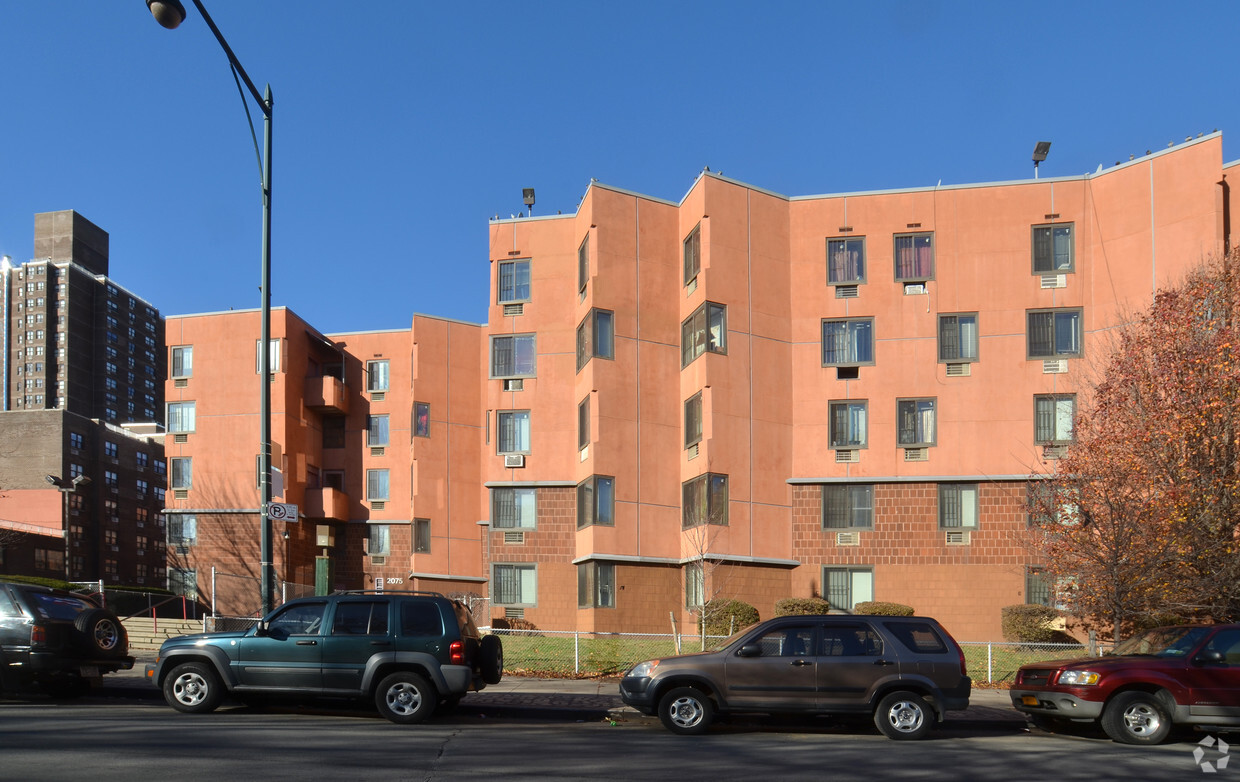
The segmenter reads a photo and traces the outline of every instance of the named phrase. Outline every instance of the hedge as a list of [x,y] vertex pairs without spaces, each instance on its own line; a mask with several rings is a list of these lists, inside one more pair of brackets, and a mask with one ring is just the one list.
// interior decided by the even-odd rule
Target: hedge
[[811,597],[809,598],[787,598],[777,601],[775,605],[775,616],[801,615],[823,615],[831,612],[831,605],[826,599]]
[[854,613],[860,615],[895,616],[915,616],[915,611],[913,607],[902,604],[890,602],[869,601],[857,603],[854,609]]
[[729,635],[734,632],[755,624],[760,621],[759,613],[755,607],[742,601],[717,599],[707,602],[703,608],[704,631],[708,635]]
[[1051,623],[1060,617],[1060,612],[1053,608],[1037,604],[1019,604],[1006,606],[1001,609],[1001,631],[1007,641],[1028,643],[1053,642],[1062,638],[1062,632],[1053,627]]

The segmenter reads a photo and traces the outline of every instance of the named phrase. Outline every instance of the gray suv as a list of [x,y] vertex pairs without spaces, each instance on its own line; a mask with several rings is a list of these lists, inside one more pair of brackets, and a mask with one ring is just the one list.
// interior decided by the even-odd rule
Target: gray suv
[[282,605],[249,631],[182,636],[162,643],[156,664],[147,666],[146,677],[160,687],[168,704],[179,711],[197,713],[214,711],[229,692],[244,702],[255,702],[271,696],[371,698],[381,715],[396,723],[412,724],[425,720],[434,711],[454,708],[464,694],[501,681],[503,664],[502,645],[497,635],[481,636],[465,605],[432,592],[345,592],[328,596],[297,599]]
[[923,739],[946,711],[967,709],[971,686],[962,649],[937,621],[922,617],[818,615],[778,617],[743,630],[720,643],[713,651],[644,661],[627,672],[620,685],[622,701],[646,714],[657,714],[667,730],[688,736],[705,732],[717,713],[745,712],[868,715],[885,735],[893,739]]

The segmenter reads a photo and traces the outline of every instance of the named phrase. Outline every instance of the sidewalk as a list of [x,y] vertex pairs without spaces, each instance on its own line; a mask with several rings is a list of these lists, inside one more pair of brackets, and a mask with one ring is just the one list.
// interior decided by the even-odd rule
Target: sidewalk
[[[490,716],[517,717],[585,721],[615,717],[629,719],[641,717],[637,711],[624,705],[620,698],[617,679],[544,678],[505,676],[499,684],[487,686],[482,692],[469,693],[462,700],[458,710]],[[1024,716],[1012,708],[1006,689],[973,689],[968,710],[948,712],[945,721],[957,727],[962,726],[1013,729],[1025,724]],[[96,697],[117,697],[143,699],[160,699],[161,695],[152,683],[145,680],[144,673],[146,664],[155,662],[155,652],[136,651],[134,669],[105,675],[102,687],[93,693]]]

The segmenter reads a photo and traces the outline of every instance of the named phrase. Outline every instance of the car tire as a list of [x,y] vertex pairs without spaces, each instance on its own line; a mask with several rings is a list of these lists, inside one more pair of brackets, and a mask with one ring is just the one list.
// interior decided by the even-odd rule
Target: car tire
[[703,691],[690,687],[681,687],[670,690],[659,701],[658,714],[661,721],[668,730],[678,735],[698,735],[705,732],[713,720],[716,710],[713,702]]
[[175,666],[165,678],[162,689],[166,702],[176,710],[188,713],[208,713],[217,709],[224,697],[224,686],[218,675],[209,665],[196,662],[190,662]]
[[1128,691],[1114,696],[1105,706],[1100,722],[1105,733],[1116,742],[1134,745],[1153,745],[1162,743],[1170,737],[1173,727],[1169,713],[1160,699],[1154,694],[1137,691]]
[[91,609],[78,614],[74,621],[74,627],[82,635],[87,652],[105,657],[114,657],[123,656],[126,651],[125,632],[118,618],[106,609]]
[[874,713],[874,723],[881,732],[890,739],[899,740],[915,740],[925,738],[933,728],[936,720],[935,712],[922,696],[908,691],[895,691],[882,698]]
[[485,683],[491,685],[497,684],[501,681],[503,674],[503,654],[502,641],[498,635],[489,634],[481,638],[479,650],[479,664],[481,676]]
[[386,677],[381,681],[375,693],[375,704],[380,714],[390,721],[400,724],[413,724],[425,721],[431,714],[439,703],[439,696],[434,687],[423,676],[410,672],[397,672]]

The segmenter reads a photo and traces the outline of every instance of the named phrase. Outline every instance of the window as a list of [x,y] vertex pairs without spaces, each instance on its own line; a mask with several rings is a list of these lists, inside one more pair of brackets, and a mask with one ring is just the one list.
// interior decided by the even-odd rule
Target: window
[[139,496],[144,497],[148,494],[149,489],[149,485],[148,481],[140,479],[135,479],[135,488],[136,492]]
[[530,260],[507,261],[498,263],[498,304],[508,303],[522,302],[530,300]]
[[195,431],[195,402],[171,402],[167,406],[167,429],[169,433],[186,433]]
[[1052,606],[1051,583],[1041,568],[1031,567],[1026,570],[1025,585],[1025,604]]
[[193,350],[192,346],[177,346],[171,348],[171,377],[176,378],[187,378],[192,376],[192,354]]
[[430,520],[424,519],[413,519],[413,549],[415,553],[430,553],[431,549],[431,525]]
[[849,449],[867,447],[867,401],[838,401],[829,403],[829,430],[830,446],[834,448]]
[[536,566],[532,564],[494,564],[492,574],[492,602],[497,605],[516,606],[532,606],[536,604],[537,586],[537,573]]
[[703,436],[703,418],[702,395],[701,391],[684,402],[684,410],[685,448],[688,448],[700,442]]
[[118,444],[110,441],[105,441],[104,449],[105,456],[112,459],[118,458]]
[[1035,400],[1035,442],[1048,445],[1069,443],[1073,440],[1072,432],[1075,409],[1075,395],[1036,395]]
[[594,357],[614,359],[614,318],[613,311],[592,309],[585,319],[577,327],[576,337],[577,359],[576,369],[579,371]]
[[366,365],[367,377],[367,392],[382,392],[388,390],[389,386],[389,360],[376,360],[374,361],[368,361]]
[[371,447],[380,447],[388,445],[389,441],[389,415],[369,415],[367,425],[367,445]]
[[166,475],[166,462],[162,459],[155,459],[153,462],[153,470],[158,475]]
[[944,483],[939,485],[939,529],[976,529],[978,524],[978,492],[976,484],[956,484]]
[[918,447],[934,445],[936,441],[935,421],[936,417],[936,400],[932,398],[910,399],[897,401],[898,444],[902,447]]
[[843,238],[827,239],[827,269],[828,285],[850,285],[865,282],[866,278],[865,265],[865,247],[864,236],[854,238]]
[[342,601],[337,603],[331,631],[332,635],[357,636],[387,636],[388,628],[389,602],[377,601],[346,602]]
[[615,608],[615,565],[610,563],[586,562],[578,564],[578,608]]
[[507,410],[497,412],[498,444],[498,453],[528,453],[530,449],[530,410]]
[[294,636],[319,635],[322,631],[323,621],[327,606],[326,600],[322,602],[294,603],[278,611],[267,624],[270,633],[277,638],[284,636]]
[[978,334],[976,313],[940,315],[938,319],[938,354],[940,362],[972,362],[978,360]]
[[1081,309],[1063,309],[1057,310],[1027,311],[1027,338],[1029,358],[1052,358],[1062,356],[1079,356],[1081,352]]
[[1032,240],[1033,270],[1034,274],[1049,273],[1070,272],[1074,270],[1074,251],[1073,224],[1038,225],[1032,228]]
[[84,448],[84,437],[82,434],[75,432],[70,432],[69,439],[71,448],[80,449]]
[[682,484],[682,529],[692,528],[703,524],[728,525],[728,493],[727,474],[708,473]]
[[577,420],[578,426],[578,446],[579,450],[587,448],[591,440],[590,396],[588,395],[579,403]]
[[414,435],[420,437],[430,437],[429,429],[430,417],[429,411],[430,407],[429,403],[421,402],[415,402],[414,407],[415,420],[414,421]]
[[846,320],[822,320],[823,361],[823,366],[849,366],[870,365],[874,363],[873,318]]
[[727,333],[726,306],[707,301],[682,323],[682,369],[705,352],[726,354],[726,339]]
[[498,529],[536,529],[536,496],[534,488],[493,488],[492,493],[492,525]]
[[119,484],[118,481],[118,476],[117,472],[109,470],[104,470],[104,481],[105,485],[111,488],[117,488]]
[[367,546],[366,549],[368,555],[373,556],[380,556],[389,554],[391,550],[390,541],[390,525],[384,524],[368,524]]
[[369,469],[366,471],[367,483],[367,499],[371,501],[377,500],[382,501],[389,499],[389,469]]
[[908,281],[924,281],[934,278],[934,249],[932,233],[917,233],[911,234],[895,235],[894,240],[895,280],[899,282]]
[[589,236],[588,233],[579,246],[578,253],[578,281],[579,291],[583,293],[588,283],[589,277]]
[[149,464],[149,457],[147,453],[141,451],[135,452],[135,459],[136,465],[141,471],[147,468]]
[[695,279],[700,271],[701,251],[700,222],[687,236],[683,244],[684,278],[684,284],[687,285]]
[[491,337],[491,376],[495,378],[518,377],[534,377],[536,373],[536,343],[534,334],[523,334],[519,335],[495,336]]
[[439,637],[444,634],[443,619],[437,606],[429,602],[401,601],[401,634],[406,637]]
[[174,546],[187,546],[197,544],[197,521],[195,515],[170,514],[167,528],[167,534],[168,544]]
[[168,589],[175,594],[179,594],[192,599],[197,599],[196,569],[168,568]]
[[830,484],[823,487],[823,529],[874,529],[873,495],[873,485],[839,484]]
[[188,457],[174,457],[170,459],[171,466],[170,487],[174,489],[185,489],[187,490],[192,488],[192,458]]
[[702,562],[688,563],[685,567],[685,586],[686,608],[691,610],[702,607],[705,602],[705,575]]
[[872,569],[867,567],[824,567],[822,579],[824,597],[829,601],[831,609],[842,610],[852,613],[858,603],[873,601],[874,591],[874,575]]
[[[281,354],[281,339],[269,339],[268,366],[269,373],[275,373],[281,371],[281,366],[280,362]],[[256,374],[261,373],[262,352],[261,351],[261,340],[256,340]]]
[[595,475],[577,485],[577,528],[581,529],[590,525],[614,526],[614,478]]

